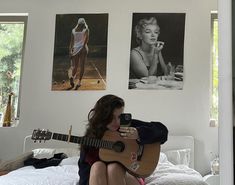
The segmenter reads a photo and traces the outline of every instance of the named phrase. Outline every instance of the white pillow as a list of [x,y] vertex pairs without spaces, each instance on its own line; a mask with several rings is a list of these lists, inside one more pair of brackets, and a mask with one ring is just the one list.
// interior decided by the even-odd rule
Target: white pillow
[[189,148],[187,148],[185,149],[171,150],[165,151],[165,153],[167,157],[168,161],[169,161],[174,164],[177,165],[184,165],[189,166],[190,162],[190,155],[191,149]]
[[50,148],[40,148],[32,150],[34,155],[32,156],[35,158],[39,159],[46,158],[48,159],[53,157],[55,155],[53,154],[61,153],[65,153],[68,157],[79,156],[79,152],[80,153],[78,148],[54,148],[56,149]]
[[39,159],[46,158],[48,159],[53,157],[55,153],[56,150],[51,148],[40,148],[32,150],[33,152],[33,157]]
[[79,156],[73,156],[75,157],[70,157],[63,159],[59,165],[61,166],[66,165],[78,165]]
[[65,153],[68,157],[79,156],[80,153],[78,148],[57,148],[56,150],[55,148],[55,153]]

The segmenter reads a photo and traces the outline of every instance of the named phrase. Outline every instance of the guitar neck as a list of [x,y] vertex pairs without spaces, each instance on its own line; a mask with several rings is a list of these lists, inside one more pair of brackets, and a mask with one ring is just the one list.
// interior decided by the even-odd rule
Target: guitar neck
[[87,146],[89,146],[99,148],[112,149],[113,147],[114,142],[90,137],[85,137],[73,136],[72,134],[69,139],[69,137],[69,135],[57,133],[53,133],[51,139],[56,140],[62,141],[74,143],[81,144]]

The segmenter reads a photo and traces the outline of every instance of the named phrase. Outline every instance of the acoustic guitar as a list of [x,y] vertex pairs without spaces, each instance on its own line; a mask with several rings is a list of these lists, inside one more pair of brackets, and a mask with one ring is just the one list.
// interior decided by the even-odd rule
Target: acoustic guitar
[[56,133],[53,133],[47,130],[35,129],[32,134],[31,139],[35,141],[49,140],[51,139],[55,140],[71,142],[93,147],[99,148],[99,155],[100,159],[106,162],[117,162],[124,166],[129,173],[138,177],[147,177],[152,174],[158,163],[160,152],[160,143],[158,142],[151,144],[147,144],[143,145],[139,144],[136,140],[132,139],[125,139],[120,136],[120,132],[114,131],[106,131],[102,139],[98,139],[90,137],[81,137]]

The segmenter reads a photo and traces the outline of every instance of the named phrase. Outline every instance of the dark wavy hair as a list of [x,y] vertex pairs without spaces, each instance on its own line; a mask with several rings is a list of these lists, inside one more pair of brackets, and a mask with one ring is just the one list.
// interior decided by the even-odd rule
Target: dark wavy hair
[[117,96],[110,94],[102,97],[97,101],[94,107],[94,108],[91,109],[88,115],[88,122],[87,129],[85,135],[86,136],[100,138],[104,135],[104,133],[107,129],[107,125],[112,121],[113,117],[113,113],[115,109],[117,109],[121,108],[125,106],[124,100],[121,98]]

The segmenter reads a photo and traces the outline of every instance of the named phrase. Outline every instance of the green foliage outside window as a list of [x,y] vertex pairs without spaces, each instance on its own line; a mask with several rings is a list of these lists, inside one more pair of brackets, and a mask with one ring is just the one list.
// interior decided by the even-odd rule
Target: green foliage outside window
[[22,51],[23,45],[24,28],[24,24],[23,22],[21,23],[17,22],[17,23],[12,22],[8,23],[1,23],[0,21],[0,112],[4,113],[9,93],[13,91],[14,94],[12,98],[13,112],[12,111],[13,118],[17,118],[17,113],[19,93],[20,78],[21,72]]
[[211,113],[210,117],[218,121],[218,19],[213,19],[213,35],[212,40],[213,38],[212,56],[212,91],[212,98],[211,109]]

